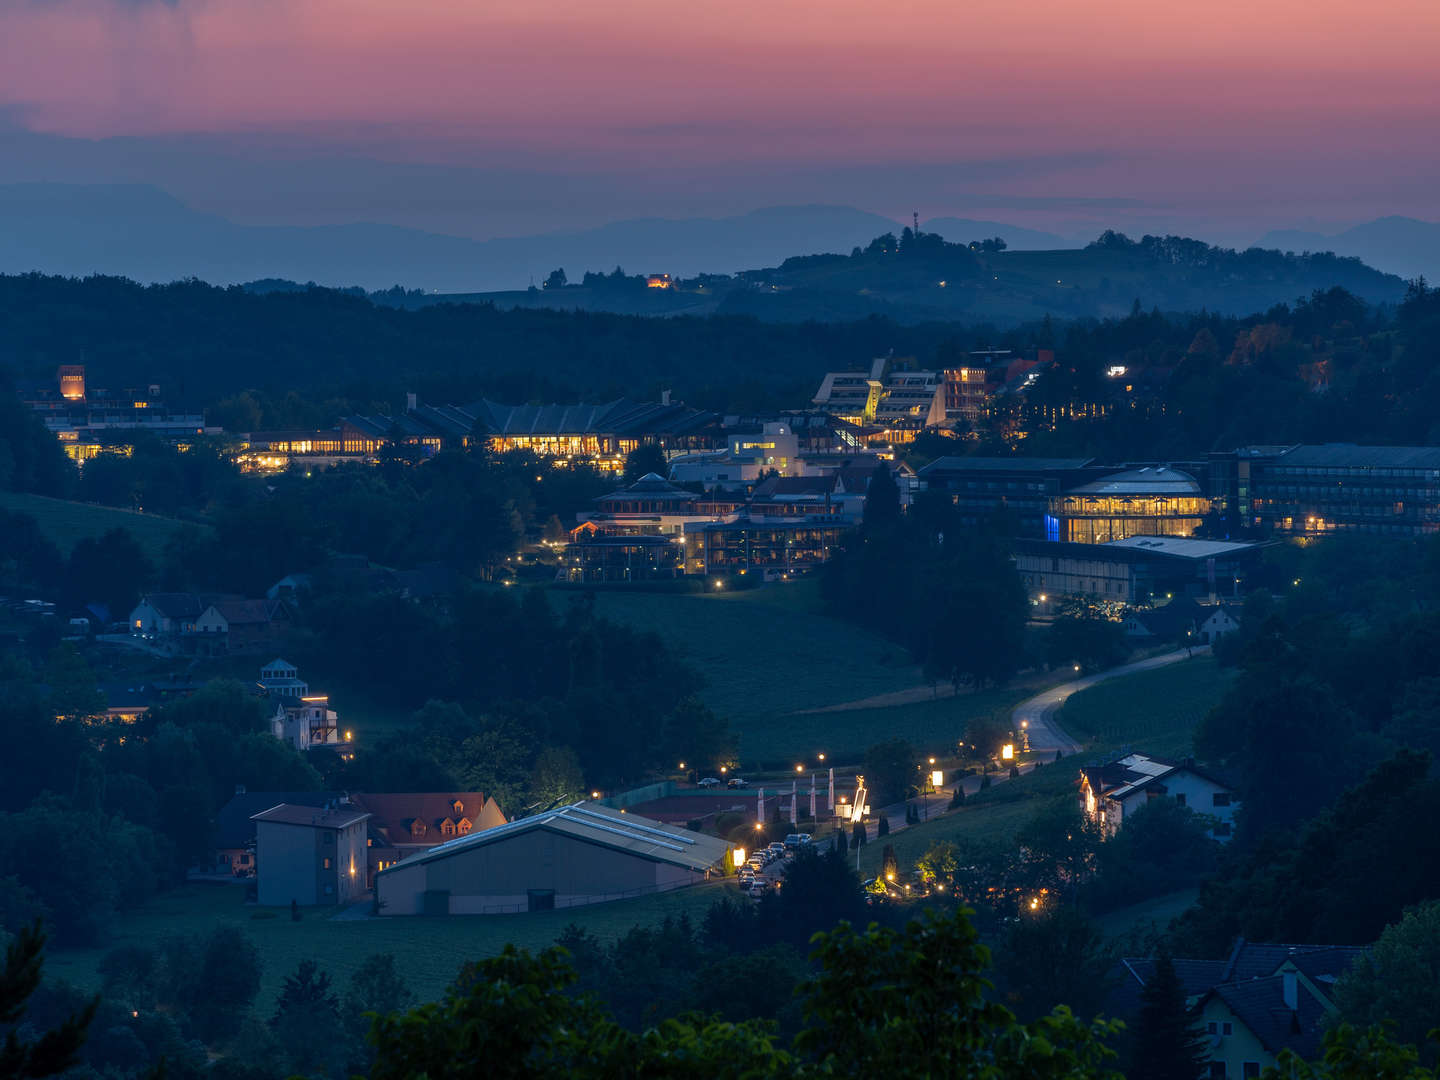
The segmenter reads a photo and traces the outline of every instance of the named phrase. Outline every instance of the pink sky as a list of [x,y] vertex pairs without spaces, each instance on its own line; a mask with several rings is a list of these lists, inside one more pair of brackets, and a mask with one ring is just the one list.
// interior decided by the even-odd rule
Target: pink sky
[[[706,4],[621,0],[174,0],[0,0],[0,98],[30,131],[83,138],[222,136],[353,151],[392,161],[499,163],[584,174],[651,168],[772,172],[796,168],[866,168],[1043,159],[1051,164],[974,183],[970,190],[1049,196],[1124,196],[1221,215],[1272,206],[1336,221],[1391,211],[1440,218],[1440,1],[1212,0],[890,0],[776,0]],[[936,190],[932,213],[963,212],[963,197]],[[906,204],[867,209],[903,214]]]

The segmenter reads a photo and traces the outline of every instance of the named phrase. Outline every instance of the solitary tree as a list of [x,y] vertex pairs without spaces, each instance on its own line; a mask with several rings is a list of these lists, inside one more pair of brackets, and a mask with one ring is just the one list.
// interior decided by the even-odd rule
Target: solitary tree
[[1208,1066],[1203,1038],[1186,1006],[1184,990],[1169,954],[1162,950],[1157,952],[1151,977],[1140,992],[1141,1008],[1135,1031],[1133,1074],[1148,1080],[1196,1080]]

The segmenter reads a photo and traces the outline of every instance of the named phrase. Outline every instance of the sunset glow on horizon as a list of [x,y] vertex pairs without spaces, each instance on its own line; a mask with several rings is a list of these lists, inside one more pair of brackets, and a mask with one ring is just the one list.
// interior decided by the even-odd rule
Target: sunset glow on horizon
[[602,174],[614,170],[879,168],[895,163],[977,169],[971,189],[1203,202],[1214,209],[1295,188],[1309,213],[1329,215],[1348,192],[1379,213],[1386,199],[1409,212],[1440,216],[1440,63],[1440,4],[1425,0],[1359,5],[1331,0],[1153,4],[1132,0],[945,3],[925,0],[879,6],[854,0],[802,0],[717,6],[614,2],[382,4],[374,0],[58,0],[0,6],[0,110],[24,131],[79,139],[208,137],[240,146],[331,148],[391,161],[496,165]]

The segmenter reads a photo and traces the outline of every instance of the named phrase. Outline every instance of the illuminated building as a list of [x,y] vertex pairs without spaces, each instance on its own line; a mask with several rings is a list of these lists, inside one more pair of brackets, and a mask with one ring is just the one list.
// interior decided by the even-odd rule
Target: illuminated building
[[1096,466],[1092,458],[963,457],[946,455],[919,469],[919,480],[926,489],[947,495],[956,507],[961,523],[975,528],[1003,512],[1012,522],[1016,534],[1023,537],[1044,537],[1051,498],[1068,488],[1113,471]]
[[1190,758],[1178,763],[1134,753],[1103,765],[1081,768],[1079,796],[1081,813],[1112,835],[1131,815],[1154,800],[1167,798],[1179,805],[1215,819],[1209,834],[1223,841],[1230,837],[1236,812],[1240,805],[1233,782]]
[[53,383],[21,384],[21,399],[39,415],[46,428],[57,437],[68,456],[80,464],[106,453],[129,454],[127,439],[131,432],[146,431],[168,440],[188,440],[200,435],[220,435],[220,428],[207,426],[203,414],[169,407],[162,401],[159,384],[113,391],[89,386],[84,365],[61,365]]
[[647,276],[646,283],[648,288],[659,289],[670,289],[674,287],[675,283],[670,274],[666,273],[659,274],[651,274]]
[[1201,525],[1211,505],[1193,476],[1167,466],[1149,466],[1113,474],[1069,489],[1050,499],[1045,531],[1049,539],[1075,543],[1101,544],[1134,536],[1191,536]]
[[1241,581],[1258,562],[1264,545],[1258,543],[1177,538],[1136,537],[1104,544],[1084,544],[1022,539],[1014,543],[1015,566],[1030,598],[1047,611],[1068,597],[1084,597],[1119,605],[1149,605],[1156,597],[1196,595],[1233,595],[1239,593]]
[[906,370],[889,358],[877,358],[867,372],[827,372],[812,401],[816,406],[856,425],[878,428],[890,442],[908,442],[922,429],[941,424],[946,418],[945,406],[946,392],[942,375],[936,372]]
[[1346,531],[1402,536],[1426,535],[1440,530],[1440,448],[1359,446],[1351,444],[1252,446],[1210,455],[1209,487],[1217,510],[1230,529],[1280,535],[1317,536]]

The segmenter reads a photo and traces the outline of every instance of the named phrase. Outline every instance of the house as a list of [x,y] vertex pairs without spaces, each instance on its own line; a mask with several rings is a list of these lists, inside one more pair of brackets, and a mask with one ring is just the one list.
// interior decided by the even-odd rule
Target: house
[[288,626],[289,614],[282,604],[262,599],[246,599],[238,596],[186,593],[154,593],[145,596],[131,612],[128,621],[131,635],[175,654],[210,656],[267,647],[280,627]]
[[704,881],[723,871],[732,849],[728,842],[593,803],[574,804],[450,840],[376,873],[376,896],[382,915],[497,914],[572,907],[675,889]]
[[130,634],[134,637],[179,651],[179,641],[182,635],[194,634],[196,621],[204,610],[199,597],[192,593],[153,593],[143,597],[129,615]]
[[1108,764],[1081,768],[1079,797],[1083,814],[1111,834],[1121,826],[1126,818],[1154,799],[1170,798],[1177,804],[1217,819],[1210,835],[1223,841],[1232,834],[1235,813],[1239,805],[1233,785],[1219,774],[1188,759],[1178,764],[1138,753],[1131,753]]
[[285,804],[316,809],[342,802],[345,796],[343,792],[265,792],[249,792],[242,786],[237,786],[235,794],[218,812],[210,872],[228,874],[238,877],[254,876],[255,870],[256,828],[254,816],[272,807]]
[[371,816],[344,802],[318,807],[282,803],[251,816],[256,826],[256,871],[259,903],[263,906],[306,906],[346,904],[365,893],[366,859],[366,824]]
[[1187,597],[1179,597],[1156,608],[1145,610],[1132,610],[1126,615],[1122,623],[1126,636],[1148,642],[1165,643],[1175,643],[1184,640],[1193,640],[1199,645],[1198,628],[1207,613],[1196,601]]
[[1197,636],[1203,643],[1213,645],[1221,637],[1240,628],[1241,608],[1237,605],[1221,604],[1209,610],[1198,625]]
[[351,797],[353,804],[371,814],[367,839],[367,884],[373,884],[374,874],[409,856],[427,851],[452,839],[506,824],[507,819],[495,801],[479,792],[417,792],[411,793],[357,794]]
[[334,750],[347,760],[354,755],[350,748],[352,737],[349,731],[341,732],[337,713],[329,707],[328,695],[309,693],[308,683],[301,679],[295,666],[278,657],[262,667],[258,687],[261,695],[274,700],[269,722],[271,734],[301,751],[321,749]]
[[232,652],[243,652],[263,648],[272,643],[274,624],[271,616],[284,610],[281,604],[263,599],[222,599],[211,601],[195,620],[193,632],[195,638],[189,651],[198,655],[219,655]]
[[[1310,1061],[1317,1057],[1325,1024],[1335,1013],[1332,994],[1335,983],[1367,949],[1363,947],[1252,943],[1240,937],[1225,960],[1210,961],[1176,958],[1173,962],[1193,1016],[1204,1034],[1209,1058],[1209,1076],[1221,1080],[1242,1080],[1260,1076],[1287,1049]],[[1130,1021],[1140,1013],[1142,988],[1153,975],[1154,963],[1150,958],[1124,958],[1112,970],[1113,988],[1105,1012]]]
[[155,689],[142,683],[103,683],[97,685],[97,689],[105,698],[105,719],[111,722],[125,724],[134,724],[144,717],[158,698]]

